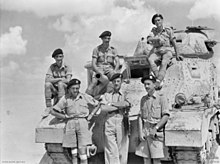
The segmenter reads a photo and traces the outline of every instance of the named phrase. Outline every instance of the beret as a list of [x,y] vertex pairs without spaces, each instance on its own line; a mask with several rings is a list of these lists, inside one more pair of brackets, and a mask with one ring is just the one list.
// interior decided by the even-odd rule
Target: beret
[[63,54],[63,53],[62,49],[59,48],[55,50],[54,51],[52,54],[53,59],[55,56],[59,54]]
[[155,18],[160,17],[162,20],[163,18],[164,17],[160,14],[155,14],[154,16],[153,14],[152,20],[152,24],[155,24],[154,21]]
[[119,73],[115,73],[110,79],[110,81],[112,81],[117,78],[123,78],[123,75]]
[[111,32],[109,31],[104,31],[104,33],[103,31],[99,37],[100,38],[102,38],[106,36],[111,36]]
[[73,85],[77,85],[81,84],[81,81],[77,79],[71,79],[67,85],[67,89],[68,89]]
[[153,75],[150,75],[142,77],[141,81],[143,84],[145,80],[150,80],[154,82],[156,81],[156,79]]

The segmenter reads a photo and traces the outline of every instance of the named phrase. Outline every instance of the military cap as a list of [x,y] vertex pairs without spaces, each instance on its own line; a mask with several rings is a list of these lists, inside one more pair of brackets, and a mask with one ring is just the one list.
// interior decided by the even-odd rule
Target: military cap
[[115,73],[110,79],[110,81],[112,81],[117,78],[121,78],[122,80],[123,76],[123,75],[119,73]]
[[152,20],[152,24],[156,24],[154,22],[155,18],[160,17],[162,20],[163,18],[164,17],[160,14],[155,14],[154,16],[153,14]]
[[100,38],[102,38],[106,36],[111,36],[111,32],[109,31],[104,31],[104,33],[103,31],[99,37]]
[[77,79],[71,79],[67,85],[67,89],[68,89],[73,85],[77,85],[81,84],[81,81]]
[[152,75],[150,75],[142,77],[141,81],[144,85],[144,81],[146,80],[150,80],[154,82],[156,82],[156,78]]
[[59,54],[63,54],[63,53],[62,49],[59,48],[55,50],[54,51],[52,54],[53,59],[55,56]]

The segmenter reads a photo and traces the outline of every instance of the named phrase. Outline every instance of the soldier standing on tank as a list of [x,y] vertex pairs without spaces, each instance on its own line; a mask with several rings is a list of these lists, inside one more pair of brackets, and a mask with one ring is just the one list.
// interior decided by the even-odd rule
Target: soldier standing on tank
[[[112,75],[118,71],[119,69],[119,62],[118,53],[115,47],[110,46],[111,34],[111,32],[109,31],[105,31],[98,37],[102,39],[102,44],[98,46],[93,50],[92,59],[92,69],[94,72],[91,84],[88,87],[86,91],[86,93],[91,94],[89,95],[95,96],[103,94],[107,91],[107,86]],[[110,87],[109,89],[111,90],[112,88]]]
[[67,92],[53,108],[51,112],[51,114],[57,117],[57,118],[64,119],[66,120],[66,124],[65,129],[63,140],[63,147],[71,148],[72,158],[72,162],[73,164],[77,164],[78,159],[77,158],[77,153],[79,154],[80,162],[82,164],[86,164],[88,163],[87,158],[87,146],[92,145],[91,134],[88,128],[87,116],[89,115],[89,106],[93,106],[94,107],[98,106],[99,102],[92,97],[92,96],[79,92],[81,82],[77,79],[71,79],[67,86]]
[[105,105],[101,105],[101,110],[107,112],[104,130],[105,139],[104,148],[105,160],[105,164],[127,164],[128,152],[129,140],[127,131],[128,125],[129,124],[124,121],[124,116],[125,112],[129,110],[130,106],[130,103],[126,97],[120,90],[122,82],[122,74],[118,73],[117,73],[112,76],[111,80],[113,84],[113,91],[109,93],[105,93],[105,94],[101,96],[102,101],[100,103]]
[[141,81],[144,85],[145,88],[147,92],[147,95],[143,96],[141,100],[140,109],[140,113],[138,119],[139,139],[140,137],[141,142],[137,148],[135,154],[144,158],[144,163],[147,164],[159,164],[161,158],[164,158],[164,154],[163,150],[164,146],[164,129],[165,125],[168,120],[170,114],[169,113],[169,109],[168,105],[167,100],[163,94],[158,91],[155,90],[156,84],[156,80],[154,76],[150,75],[142,78]]
[[[167,66],[174,54],[177,60],[181,60],[183,59],[179,54],[177,50],[175,38],[172,28],[163,26],[163,16],[160,14],[154,14],[152,18],[152,24],[156,25],[156,27],[153,27],[150,33],[147,38],[147,42],[151,44],[152,44],[153,47],[151,51],[150,50],[150,55],[148,59],[150,66],[152,71],[156,77],[156,87],[157,89],[161,88],[161,83],[165,77],[166,71]],[[156,64],[158,61],[162,63],[161,64],[158,72],[157,65],[158,64]],[[175,52],[176,53],[174,53],[173,49],[174,47]]]
[[49,68],[46,74],[45,81],[45,96],[46,106],[47,108],[44,113],[43,116],[44,117],[48,115],[50,111],[50,107],[52,107],[52,98],[56,98],[55,102],[59,102],[58,101],[65,93],[66,88],[67,84],[70,80],[72,76],[72,68],[68,65],[63,62],[63,59],[64,57],[62,49],[58,48],[52,54],[52,58],[56,59],[55,60],[55,64],[54,62]]

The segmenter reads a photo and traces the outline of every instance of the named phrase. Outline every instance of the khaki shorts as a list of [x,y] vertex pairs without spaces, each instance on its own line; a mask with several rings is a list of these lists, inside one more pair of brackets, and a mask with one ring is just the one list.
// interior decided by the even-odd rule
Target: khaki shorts
[[91,134],[88,128],[88,123],[86,119],[84,118],[79,118],[75,119],[71,119],[67,122],[63,138],[63,147],[67,147],[76,148],[76,147],[81,148],[86,146],[90,144],[92,144],[91,138]]
[[141,142],[136,149],[136,150],[135,154],[142,157],[147,158],[164,158],[164,136],[163,132],[157,132],[155,138],[150,137],[148,132],[150,128],[154,128],[153,127],[151,123],[150,127],[145,125],[144,124],[143,131],[145,135],[146,140]]

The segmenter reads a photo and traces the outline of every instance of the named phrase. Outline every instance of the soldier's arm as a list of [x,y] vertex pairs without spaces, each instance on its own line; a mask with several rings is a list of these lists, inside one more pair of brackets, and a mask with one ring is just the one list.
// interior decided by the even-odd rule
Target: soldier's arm
[[163,115],[161,119],[157,124],[155,128],[157,129],[155,130],[159,130],[164,127],[169,118],[169,116],[170,115],[167,114]]
[[130,103],[126,101],[122,101],[118,102],[113,102],[112,101],[111,106],[113,106],[117,108],[122,109],[130,106]]
[[111,105],[111,102],[108,101],[106,97],[106,94],[108,93],[105,94],[101,96],[100,107],[102,111],[108,112],[116,110],[118,110],[118,108]]
[[117,50],[115,49],[114,48],[115,60],[115,65],[116,63],[114,71],[115,69],[116,73],[119,69],[120,64]]
[[147,43],[153,44],[155,42],[159,42],[160,40],[160,38],[155,36],[154,34],[155,28],[153,28],[150,33],[147,37]]
[[61,78],[55,78],[52,76],[47,74],[45,78],[45,82],[49,82],[53,84],[57,83],[58,82],[64,80]]
[[97,73],[97,74],[100,73],[97,66],[98,52],[99,51],[95,48],[93,51],[92,56],[92,67],[93,71]]
[[62,80],[62,78],[54,78],[51,68],[53,66],[51,65],[48,70],[46,74],[45,81],[45,82],[49,82],[53,84],[54,84]]
[[51,114],[57,118],[61,119],[65,119],[66,117],[66,115],[57,111],[58,110],[52,109],[51,112]]
[[143,141],[145,140],[143,132],[143,125],[141,116],[139,113],[138,120],[138,130],[139,138],[142,142]]
[[70,75],[70,74],[65,77],[67,78],[62,78],[62,82],[67,84],[71,79],[72,75]]
[[176,58],[179,62],[179,60],[183,60],[183,59],[179,54],[179,53],[176,43],[176,37],[175,37],[172,29],[169,29],[170,41],[174,48],[176,56]]
[[169,113],[169,106],[167,100],[167,99],[163,94],[160,98],[161,109],[161,113],[162,117],[160,121],[158,122],[156,126],[157,130],[159,129],[159,130],[164,127],[169,118],[170,114]]
[[64,113],[64,110],[66,106],[66,100],[64,95],[55,106],[54,105],[52,111],[51,109],[51,114],[56,117],[60,119],[65,119],[70,117],[68,116]]
[[71,81],[72,73],[72,68],[68,65],[67,64],[66,70],[66,74],[65,78],[62,79],[62,82],[67,84],[68,82],[69,84],[70,79]]

